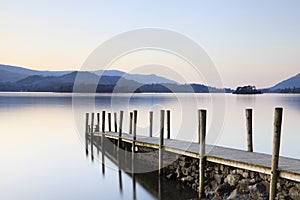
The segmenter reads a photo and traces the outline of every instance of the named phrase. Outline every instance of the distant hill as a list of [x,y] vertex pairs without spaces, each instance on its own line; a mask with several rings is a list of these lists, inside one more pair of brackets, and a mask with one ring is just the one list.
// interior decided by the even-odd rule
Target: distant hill
[[0,70],[0,82],[15,82],[19,80],[23,79],[27,77],[28,76],[20,73],[16,73],[3,70]]
[[[29,76],[37,75],[40,76],[52,76],[56,77],[68,74],[77,71],[45,71],[33,70],[21,67],[6,65],[0,64],[0,71],[7,72],[6,76],[0,76],[0,82],[6,82],[17,81]],[[144,84],[163,83],[170,83],[175,84],[178,83],[174,81],[163,77],[152,74],[147,75],[137,74],[131,74],[127,73],[117,70],[107,70],[105,71],[101,70],[97,70],[95,71],[91,71],[91,73],[93,73],[97,75],[106,76],[120,77],[137,82]]]
[[280,82],[274,86],[270,88],[268,89],[272,91],[278,90],[285,89],[287,89],[300,88],[300,73],[292,77]]
[[160,83],[158,84],[166,83],[177,84],[177,82],[160,76],[158,76],[154,74],[149,74],[145,75],[141,74],[131,74],[127,73],[117,70],[109,70],[105,71],[101,70],[98,70],[94,72],[95,74],[105,76],[120,76],[128,80],[132,80],[143,84],[147,84]]
[[9,72],[14,73],[21,74],[29,76],[33,75],[48,76],[60,76],[74,71],[42,71],[29,69],[21,67],[16,66],[6,65],[0,64],[0,70]]
[[[76,92],[94,92],[103,93],[120,92],[124,93],[129,92],[143,93],[152,92],[156,93],[163,92],[174,92],[181,93],[194,92],[198,93],[217,92],[223,92],[225,90],[199,84],[179,84],[172,80],[152,74],[147,75],[135,74],[129,74],[121,71],[115,70],[85,72],[71,71],[41,71],[6,65],[0,65],[0,91],[19,91],[42,92],[73,92],[75,81],[76,83]],[[231,92],[231,89],[225,89],[226,92]]]

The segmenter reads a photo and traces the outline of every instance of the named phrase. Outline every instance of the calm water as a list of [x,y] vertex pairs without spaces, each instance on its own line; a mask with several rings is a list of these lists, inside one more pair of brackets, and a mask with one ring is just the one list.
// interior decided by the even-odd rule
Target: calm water
[[[107,157],[105,171],[103,175],[100,161],[91,162],[90,158],[86,157],[83,144],[84,112],[107,110],[116,111],[125,110],[124,127],[126,132],[128,128],[128,111],[138,109],[138,134],[148,135],[148,110],[154,110],[154,134],[158,136],[159,109],[170,109],[172,113],[171,137],[188,141],[197,141],[197,108],[204,108],[208,110],[208,143],[240,149],[246,149],[245,122],[245,113],[244,109],[250,107],[254,109],[254,150],[258,152],[271,153],[272,145],[272,126],[274,107],[279,106],[284,107],[284,113],[281,148],[281,155],[300,159],[299,143],[300,139],[299,131],[300,127],[300,95],[289,95],[267,94],[255,96],[244,96],[213,94],[199,94],[195,95],[179,94],[136,94],[132,96],[122,94],[111,97],[105,94],[97,95],[94,102],[91,95],[78,95],[72,103],[72,94],[30,93],[0,93],[0,157],[1,161],[0,168],[1,175],[0,186],[0,199],[99,199],[103,198],[118,199],[133,199],[134,195],[139,199],[157,199],[157,181],[149,180],[143,176],[138,179],[147,179],[145,184],[137,180],[135,195],[132,189],[132,180],[129,174],[122,172],[122,188],[120,188],[119,174],[116,166]],[[164,193],[177,191],[181,192],[181,186],[170,182],[164,189]],[[192,192],[188,191],[187,198],[191,196]]]

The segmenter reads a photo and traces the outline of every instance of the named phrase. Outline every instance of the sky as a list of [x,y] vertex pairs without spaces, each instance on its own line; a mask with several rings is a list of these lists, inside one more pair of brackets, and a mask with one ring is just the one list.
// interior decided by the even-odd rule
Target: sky
[[[197,43],[203,48],[214,63],[223,81],[225,87],[234,87],[247,84],[253,84],[260,88],[271,86],[282,80],[300,73],[300,1],[296,0],[275,1],[261,0],[242,1],[238,0],[217,1],[213,0],[208,1],[194,0],[181,1],[169,0],[160,1],[156,0],[116,1],[76,1],[56,0],[48,1],[16,0],[4,1],[0,0],[0,63],[19,66],[41,70],[79,70],[90,54],[100,45],[112,37],[121,33],[141,28],[158,28],[171,30],[183,34]],[[138,56],[117,61],[114,67],[125,71],[131,66],[136,65],[135,60]],[[175,59],[168,58],[174,70],[182,70],[184,64],[180,65]],[[144,62],[146,66],[150,62]],[[198,81],[191,78],[193,82]],[[140,60],[144,56],[139,56]]]

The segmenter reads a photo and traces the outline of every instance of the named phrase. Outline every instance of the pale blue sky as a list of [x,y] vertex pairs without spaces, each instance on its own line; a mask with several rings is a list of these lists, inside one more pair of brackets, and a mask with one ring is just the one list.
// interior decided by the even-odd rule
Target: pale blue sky
[[212,1],[174,1],[137,0],[133,1],[58,1],[54,0],[50,1],[11,0],[9,1],[0,1],[0,36],[1,40],[0,47],[0,63],[22,66],[37,69],[61,70],[70,69],[79,69],[91,52],[104,41],[117,34],[134,29],[152,27],[170,29],[188,36],[204,48],[216,65],[221,75],[225,86],[235,87],[242,84],[254,84],[260,87],[268,87],[283,79],[300,72],[300,1],[295,0],[277,1],[254,0],[250,1]]

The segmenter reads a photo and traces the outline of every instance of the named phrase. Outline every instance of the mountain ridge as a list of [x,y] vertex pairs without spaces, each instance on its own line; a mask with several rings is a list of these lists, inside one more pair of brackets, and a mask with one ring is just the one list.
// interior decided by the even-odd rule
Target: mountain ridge
[[[146,90],[150,90],[154,92],[156,88],[160,91],[169,91],[157,85],[164,85],[164,87],[170,87],[180,92],[184,92],[184,90],[189,90],[188,85],[196,91],[201,92],[209,92],[209,88],[212,91],[219,91],[218,88],[193,83],[187,84],[181,84],[167,78],[153,74],[131,74],[118,70],[98,70],[85,72],[72,70],[66,71],[42,71],[29,69],[22,67],[0,64],[0,82],[2,90],[9,91],[9,89],[16,91],[20,91],[27,90],[26,86],[30,88],[30,90],[34,90],[34,88],[47,88],[48,91],[51,88],[56,87],[60,84],[68,87],[69,92],[71,87],[70,85],[75,83],[76,74],[80,74],[81,80],[76,81],[83,85],[96,84],[109,88],[113,86],[124,84],[123,90],[126,87],[140,87],[145,84],[139,91]],[[300,89],[300,73],[297,74],[280,82],[269,88],[260,89],[264,92],[269,93],[297,93]],[[229,92],[233,90],[227,87],[226,91]],[[101,78],[99,82],[99,75],[101,75]]]
[[274,85],[274,86],[269,88],[269,90],[275,90],[286,89],[291,88],[289,89],[296,88],[300,88],[300,73],[297,74],[280,82]]
[[[144,74],[131,74],[118,70],[96,70],[94,71],[90,71],[88,72],[93,73],[99,76],[101,73],[101,76],[113,76],[111,77],[118,76],[144,84],[161,83],[171,83],[175,84],[178,82],[163,77],[152,74],[142,75]],[[68,74],[74,72],[80,72],[75,70],[63,71],[50,71],[44,70],[46,71],[35,70],[29,69],[22,67],[7,65],[0,64],[0,71],[6,71],[8,75],[4,76],[0,76],[0,82],[11,82],[9,81],[11,79],[16,80],[12,78],[14,76],[13,73],[30,76],[34,75],[47,76],[60,76]],[[21,77],[24,78],[26,77]]]
[[[57,76],[57,74],[50,76],[45,76],[37,71],[27,70],[24,68],[13,68],[12,72],[6,72],[11,75],[21,75],[14,78],[10,77],[10,79],[15,81],[5,81],[5,80],[0,81],[0,91],[19,91],[42,92],[73,92],[75,86],[75,92],[105,92],[109,93],[114,92],[134,92],[138,93],[145,92],[177,92],[181,93],[192,92],[202,93],[207,92],[224,92],[223,89],[220,89],[200,84],[178,84],[177,82],[152,74],[148,75],[130,74],[117,70],[109,71],[97,71],[101,74],[100,78],[97,73],[91,72],[73,71],[69,73]],[[146,84],[134,80],[130,80],[131,76],[140,78],[141,79],[145,79]],[[26,73],[33,73],[27,77]],[[124,76],[112,76],[115,75],[123,75]],[[151,77],[155,81],[151,81]],[[160,80],[160,83],[155,82]]]

